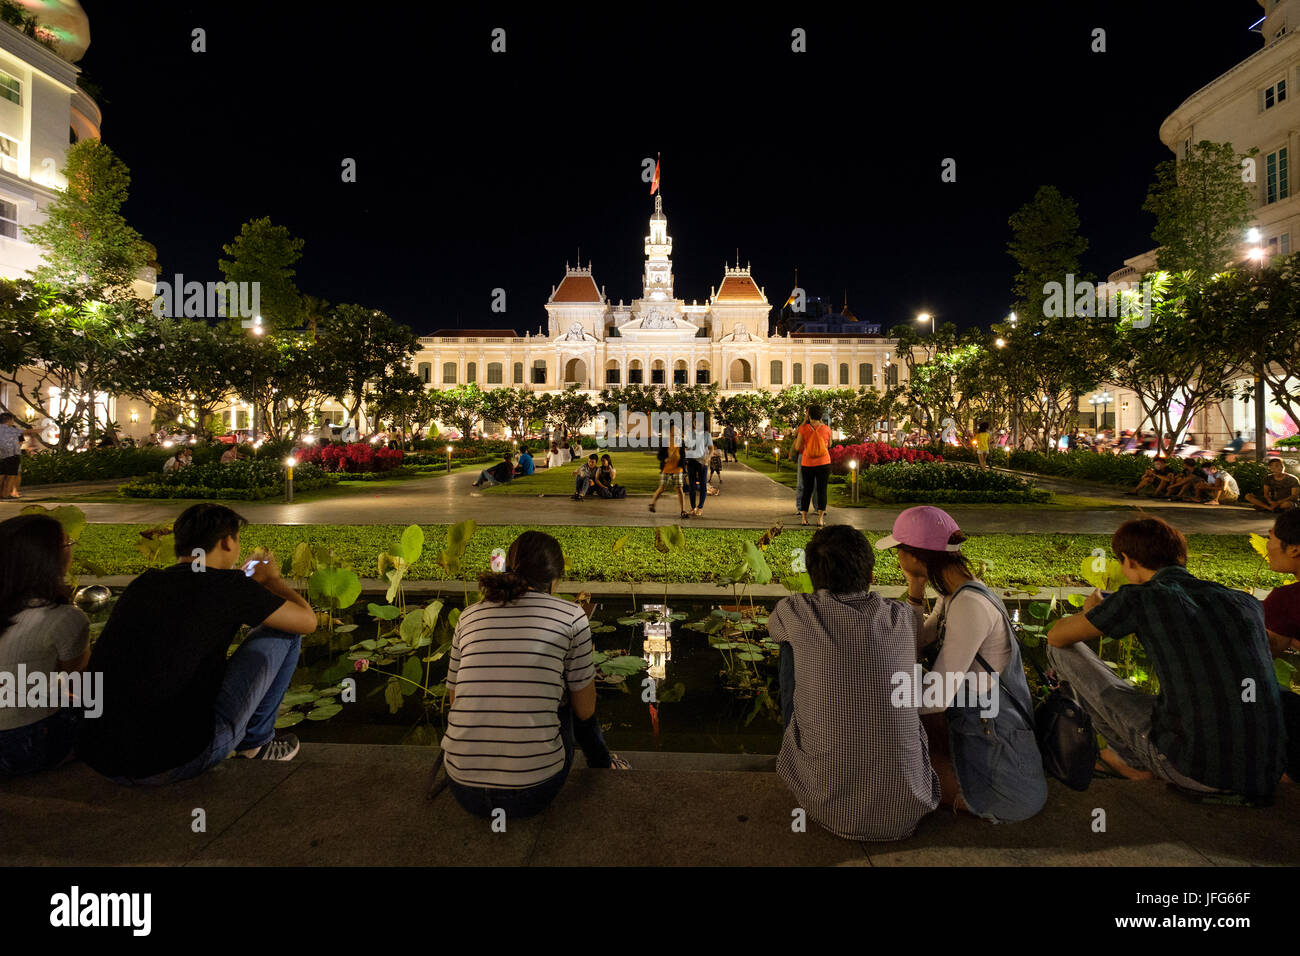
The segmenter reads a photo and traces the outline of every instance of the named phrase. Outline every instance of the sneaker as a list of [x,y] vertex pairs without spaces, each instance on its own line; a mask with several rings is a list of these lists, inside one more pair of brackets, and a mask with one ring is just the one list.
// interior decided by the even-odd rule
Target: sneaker
[[283,733],[261,747],[257,754],[248,759],[286,761],[293,759],[300,750],[300,742],[296,735]]

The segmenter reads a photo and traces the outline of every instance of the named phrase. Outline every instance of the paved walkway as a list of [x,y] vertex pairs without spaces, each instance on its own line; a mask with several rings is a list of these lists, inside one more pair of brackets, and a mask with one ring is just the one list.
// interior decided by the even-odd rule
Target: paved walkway
[[[554,804],[538,817],[508,821],[503,834],[461,810],[449,792],[426,798],[433,749],[401,746],[306,744],[292,763],[229,761],[200,778],[159,788],[119,788],[79,763],[0,785],[0,865],[328,866],[565,865],[1132,866],[1297,865],[1300,856],[1300,788],[1284,784],[1273,808],[1253,809],[1193,804],[1157,784],[1099,780],[1080,794],[1051,781],[1048,804],[1037,818],[1002,827],[940,811],[923,820],[915,837],[893,844],[864,844],[838,839],[811,822],[803,833],[792,832],[793,800],[765,757],[625,753],[636,769],[626,772],[575,770]],[[207,828],[194,833],[195,809],[203,809]],[[1104,832],[1094,831],[1097,808],[1105,811]]]
[[[674,496],[662,495],[655,515],[648,513],[649,495],[633,495],[619,502],[597,499],[575,502],[562,495],[535,497],[472,492],[473,472],[422,478],[376,488],[358,482],[348,493],[316,501],[233,503],[252,523],[288,525],[349,524],[449,524],[472,517],[479,524],[643,526],[680,523]],[[1135,506],[1171,519],[1185,533],[1229,533],[1266,532],[1272,523],[1270,517],[1237,507],[1214,507],[1132,498],[1094,485],[1051,478],[1034,478],[1042,487],[1059,492],[1113,500],[1114,508],[1069,511],[1036,509],[1017,505],[951,506],[946,509],[967,533],[1109,533],[1135,513]],[[707,500],[704,519],[689,519],[692,527],[767,528],[777,520],[796,523],[793,490],[741,463],[728,463],[723,476],[722,493]],[[76,502],[92,523],[164,523],[173,520],[183,506],[165,501]],[[113,490],[120,480],[25,488],[25,501],[0,503],[0,520],[17,513],[24,504],[35,502],[50,506],[71,495]],[[865,530],[887,529],[905,505],[864,508],[831,508],[827,523],[846,523]]]

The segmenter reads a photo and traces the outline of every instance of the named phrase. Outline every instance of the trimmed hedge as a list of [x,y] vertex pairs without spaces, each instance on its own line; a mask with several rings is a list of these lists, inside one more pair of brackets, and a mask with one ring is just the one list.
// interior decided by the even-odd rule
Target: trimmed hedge
[[1034,488],[1027,480],[1000,472],[957,464],[916,463],[873,466],[863,473],[861,480],[864,489],[873,497],[889,503],[988,502],[1042,502],[1050,500],[1051,493]]
[[[234,462],[227,464],[193,465],[170,473],[142,476],[121,486],[120,491],[127,498],[202,498],[255,500],[282,494],[284,490],[284,468],[279,461],[259,460]],[[295,491],[306,491],[335,484],[338,476],[328,474],[313,464],[300,464],[295,470]]]

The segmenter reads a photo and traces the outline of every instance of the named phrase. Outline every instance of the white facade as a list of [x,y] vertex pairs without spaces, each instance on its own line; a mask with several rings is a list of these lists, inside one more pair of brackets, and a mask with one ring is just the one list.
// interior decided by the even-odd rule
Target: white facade
[[442,388],[473,381],[483,388],[504,386],[556,391],[573,384],[590,391],[627,384],[662,385],[719,384],[724,395],[755,389],[778,389],[795,383],[830,388],[867,386],[880,389],[907,379],[895,356],[896,341],[879,336],[837,334],[771,336],[768,331],[771,304],[746,265],[725,265],[721,282],[703,303],[676,296],[672,266],[672,243],[660,193],[650,217],[640,295],[628,302],[612,302],[595,280],[591,265],[568,266],[545,304],[549,328],[520,337],[510,329],[439,333],[423,338],[412,367],[430,387]]

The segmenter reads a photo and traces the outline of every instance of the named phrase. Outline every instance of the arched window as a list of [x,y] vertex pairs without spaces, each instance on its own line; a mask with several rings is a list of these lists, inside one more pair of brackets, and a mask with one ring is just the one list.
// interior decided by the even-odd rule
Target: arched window
[[874,372],[873,365],[869,363],[859,363],[859,385],[870,387],[874,386]]
[[605,383],[608,385],[620,385],[621,381],[620,368],[616,360],[608,360],[605,372]]
[[644,372],[639,360],[633,359],[628,370],[628,384],[644,384]]
[[839,385],[846,386],[850,384],[849,366],[846,362],[839,365]]
[[524,367],[522,362],[515,362],[513,365],[513,384],[524,384]]
[[503,384],[503,367],[501,363],[493,362],[488,364],[487,369],[487,384]]
[[803,384],[803,371],[801,363],[794,363],[792,369],[792,384],[797,385]]
[[779,385],[783,385],[783,363],[779,360],[772,360],[770,364],[770,384]]
[[472,362],[468,362],[466,367],[467,369],[466,383],[473,383],[477,381],[476,372],[476,363]]
[[546,384],[547,378],[547,366],[544,359],[535,359],[532,371],[532,384]]
[[829,385],[829,369],[828,365],[821,363],[815,363],[813,371],[813,385]]
[[430,384],[431,380],[431,363],[423,362],[418,364],[418,375],[422,383],[426,384]]
[[456,362],[446,362],[443,366],[443,373],[442,380],[444,384],[453,384],[456,382],[457,370]]

